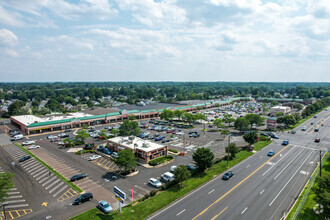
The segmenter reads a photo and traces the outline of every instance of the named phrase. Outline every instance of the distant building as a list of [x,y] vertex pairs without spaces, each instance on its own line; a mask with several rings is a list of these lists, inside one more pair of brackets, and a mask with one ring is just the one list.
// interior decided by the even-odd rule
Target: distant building
[[284,114],[282,115],[290,114],[291,112],[291,108],[287,106],[275,106],[270,108],[270,112],[271,116],[275,116],[276,114],[276,113],[280,112]]
[[168,155],[168,147],[161,144],[142,139],[137,137],[132,136],[130,137],[117,137],[109,139],[108,140],[108,144],[110,148],[110,150],[114,151],[118,151],[118,152],[125,149],[129,149],[133,151],[138,160],[145,163],[149,163],[149,161],[159,157],[166,156]]

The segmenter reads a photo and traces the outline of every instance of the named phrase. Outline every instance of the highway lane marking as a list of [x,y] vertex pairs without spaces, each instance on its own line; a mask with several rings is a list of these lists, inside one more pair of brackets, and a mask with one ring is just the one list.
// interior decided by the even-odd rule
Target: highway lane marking
[[320,127],[322,123],[323,124],[327,119],[328,121],[328,119],[330,116],[330,114],[328,117],[321,122],[321,124],[320,124],[314,128],[315,129],[310,132],[311,135],[314,131],[316,129]]
[[307,157],[304,161],[296,171],[285,185],[276,196],[269,205],[270,207],[273,203],[284,189],[292,179],[295,175],[301,168],[313,152],[313,150]]
[[258,157],[260,158],[264,157],[262,156]]
[[313,150],[317,150],[319,149],[311,148],[307,147],[298,145],[293,145],[300,148],[301,148]]
[[209,194],[213,193],[215,190],[214,188],[213,190],[212,190],[209,192],[207,193]]
[[221,211],[221,212],[214,216],[211,220],[214,220],[225,211],[228,207],[228,206]]
[[183,210],[176,215],[178,216],[184,212],[185,211],[187,210],[185,209]]
[[260,193],[260,196],[265,190],[264,188]]
[[[280,162],[283,158],[289,154],[295,147],[294,147],[282,157],[276,162],[275,161],[275,165]],[[269,172],[274,166],[273,166],[269,168],[262,176],[263,176]]]
[[241,213],[242,216],[248,208],[247,206]]
[[278,177],[279,176],[280,176],[285,169],[300,155],[304,150],[304,149],[300,151],[299,154],[296,155],[290,162],[290,163],[285,166],[284,169],[283,168],[277,176],[276,175],[274,179],[275,181]]
[[231,189],[228,191],[218,199],[201,212],[192,219],[193,220],[194,220],[198,217],[204,213],[211,207],[215,204],[219,202],[220,201],[231,192],[248,179],[254,174],[258,171],[270,161],[276,157],[278,155],[285,149],[291,145],[289,143],[288,145],[281,149],[279,152],[269,159],[263,164],[254,171],[240,182]]
[[248,166],[245,167],[247,168],[251,166],[252,165],[248,165]]

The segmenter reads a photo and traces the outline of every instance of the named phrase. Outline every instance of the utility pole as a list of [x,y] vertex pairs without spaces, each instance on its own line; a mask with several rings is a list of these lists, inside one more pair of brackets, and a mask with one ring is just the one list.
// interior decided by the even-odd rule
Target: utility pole
[[229,151],[230,139],[230,135],[229,133],[228,143],[227,156],[227,168],[229,165]]
[[322,166],[321,161],[322,163],[321,159],[322,161],[321,151],[320,149],[320,176],[321,178],[322,170]]
[[5,207],[7,204],[8,203],[4,203],[2,204],[3,210],[4,220],[6,220],[6,216]]

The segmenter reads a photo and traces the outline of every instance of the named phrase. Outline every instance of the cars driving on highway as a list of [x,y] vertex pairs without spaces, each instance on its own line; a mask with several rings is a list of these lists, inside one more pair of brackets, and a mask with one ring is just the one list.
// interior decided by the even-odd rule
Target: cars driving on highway
[[315,138],[315,142],[319,143],[320,142],[320,138]]
[[313,131],[315,132],[319,132],[319,129],[317,128]]
[[289,143],[289,141],[288,140],[284,140],[282,143],[282,145],[288,145]]
[[272,156],[276,153],[272,150],[268,152],[270,153],[267,154],[267,156]]
[[306,125],[305,127],[304,125],[302,128],[302,131],[306,131],[307,129]]
[[77,180],[78,180],[82,179],[86,177],[86,174],[82,173],[83,174],[78,174],[71,177],[70,181],[73,182]]
[[74,200],[73,205],[79,205],[84,202],[89,201],[91,201],[93,198],[93,194],[89,192],[87,193],[85,193],[81,195],[76,199]]
[[229,171],[223,175],[222,179],[224,180],[228,180],[234,176],[234,172],[233,171]]

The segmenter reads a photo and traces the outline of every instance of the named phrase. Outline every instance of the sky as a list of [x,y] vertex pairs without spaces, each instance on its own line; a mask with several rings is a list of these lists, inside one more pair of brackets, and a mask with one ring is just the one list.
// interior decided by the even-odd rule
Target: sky
[[308,82],[330,82],[330,0],[324,0],[69,0],[0,0],[0,82],[106,81],[229,81]]

